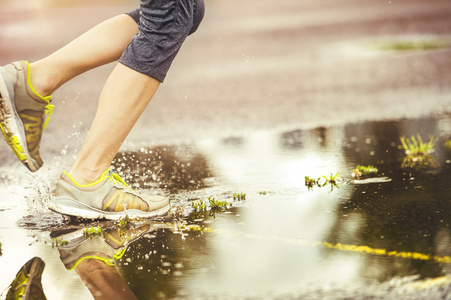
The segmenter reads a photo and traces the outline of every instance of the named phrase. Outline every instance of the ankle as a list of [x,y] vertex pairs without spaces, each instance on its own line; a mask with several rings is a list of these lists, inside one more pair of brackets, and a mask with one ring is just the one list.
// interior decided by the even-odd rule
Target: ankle
[[68,172],[71,176],[78,184],[83,185],[87,185],[92,183],[96,181],[101,177],[102,171],[99,171],[99,169],[95,169],[83,168],[80,170],[74,167]]
[[51,78],[51,72],[47,71],[42,65],[39,61],[38,62],[30,63],[30,82],[32,87],[29,87],[32,92],[38,93],[38,96],[45,97],[51,96],[56,89],[56,85]]

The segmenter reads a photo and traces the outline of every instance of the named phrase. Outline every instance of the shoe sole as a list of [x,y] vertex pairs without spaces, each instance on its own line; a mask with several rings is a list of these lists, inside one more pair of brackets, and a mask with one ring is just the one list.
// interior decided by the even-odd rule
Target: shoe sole
[[14,91],[12,88],[12,84],[8,84],[6,81],[8,75],[4,69],[0,67],[0,129],[6,141],[14,153],[18,158],[30,171],[34,172],[38,170],[39,168],[38,164],[32,159],[28,150],[26,142],[26,136],[23,124],[17,112],[14,104],[12,100],[14,97]]
[[169,210],[170,206],[168,205],[160,209],[149,212],[139,211],[141,210],[132,209],[120,212],[109,212],[100,210],[87,205],[81,202],[75,200],[71,198],[63,197],[57,197],[50,200],[48,206],[49,209],[60,214],[65,215],[72,216],[85,219],[97,219],[118,220],[127,216],[130,218],[150,218],[165,215]]

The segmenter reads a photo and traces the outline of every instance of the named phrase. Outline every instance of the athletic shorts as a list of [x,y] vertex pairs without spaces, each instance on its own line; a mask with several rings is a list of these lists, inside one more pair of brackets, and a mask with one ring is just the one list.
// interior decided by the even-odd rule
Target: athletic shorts
[[127,47],[119,60],[119,62],[139,72],[150,76],[163,83],[171,64],[186,38],[189,35],[196,31],[204,15],[204,0],[141,0],[139,8],[128,13],[128,15],[134,19],[138,25],[139,33],[135,35]]

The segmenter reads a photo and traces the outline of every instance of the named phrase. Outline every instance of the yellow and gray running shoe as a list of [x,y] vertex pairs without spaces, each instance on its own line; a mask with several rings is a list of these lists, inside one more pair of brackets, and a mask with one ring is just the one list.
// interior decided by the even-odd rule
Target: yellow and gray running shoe
[[42,134],[49,120],[54,107],[50,103],[52,96],[43,97],[37,93],[31,84],[30,77],[30,67],[28,62],[25,61],[21,62],[15,62],[0,68],[0,128],[6,141],[19,159],[27,168],[33,172],[37,171],[43,164],[39,151]]
[[62,214],[87,219],[102,219],[117,220],[126,216],[133,218],[149,218],[159,216],[165,214],[169,209],[169,201],[167,197],[161,196],[144,196],[139,194],[128,186],[119,175],[107,169],[96,182],[88,185],[82,185],[77,183],[67,172],[63,172],[57,184],[56,193],[55,197],[49,201],[49,209]]
[[25,264],[19,271],[16,275],[15,279],[12,281],[5,299],[8,300],[42,300],[46,299],[41,282],[42,273],[46,264],[38,257],[34,257]]

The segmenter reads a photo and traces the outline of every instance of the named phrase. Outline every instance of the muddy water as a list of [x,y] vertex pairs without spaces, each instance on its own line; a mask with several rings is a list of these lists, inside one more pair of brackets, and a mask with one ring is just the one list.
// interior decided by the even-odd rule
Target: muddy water
[[[46,210],[45,204],[56,179],[52,174],[44,174],[46,181],[38,185],[36,179],[17,175],[17,170],[5,167],[2,171],[2,190],[0,218],[2,253],[0,258],[1,288],[7,287],[22,264],[35,255],[41,257],[47,265],[43,275],[44,291],[49,299],[84,299],[92,297],[75,271],[67,271],[61,259],[57,240],[72,242],[67,233],[100,225],[104,234],[93,237],[113,244],[111,234],[119,232],[122,239],[114,245],[114,252],[127,248],[126,252],[116,263],[117,270],[139,299],[210,299],[214,298],[235,299],[289,298],[322,299],[346,297],[354,299],[370,296],[382,299],[394,296],[404,299],[432,299],[450,294],[451,250],[450,212],[451,182],[451,116],[445,115],[420,119],[374,122],[308,130],[264,131],[246,135],[200,141],[189,145],[131,149],[121,152],[115,160],[115,167],[134,187],[150,194],[168,194],[174,207],[180,208],[178,216],[150,222],[132,222],[123,228],[114,223],[68,220]],[[431,134],[438,138],[434,151],[421,162],[406,161],[404,150],[400,149],[400,137],[420,134],[427,143]],[[192,204],[212,198],[227,202],[227,207],[216,212],[193,209]],[[358,178],[351,176],[356,165],[375,166],[378,172]],[[336,184],[327,184],[325,179],[310,188],[305,185],[305,178],[329,177],[338,173]],[[245,200],[234,199],[234,194],[245,195]]]

